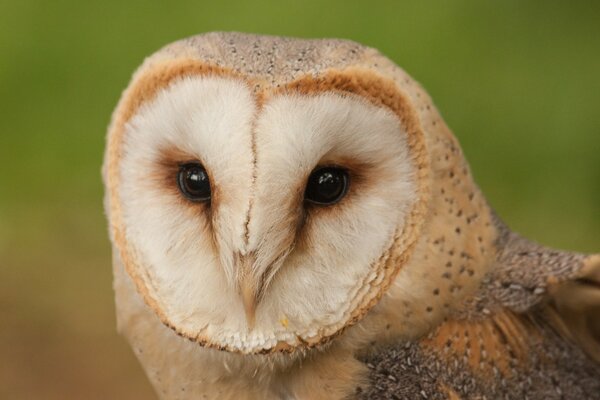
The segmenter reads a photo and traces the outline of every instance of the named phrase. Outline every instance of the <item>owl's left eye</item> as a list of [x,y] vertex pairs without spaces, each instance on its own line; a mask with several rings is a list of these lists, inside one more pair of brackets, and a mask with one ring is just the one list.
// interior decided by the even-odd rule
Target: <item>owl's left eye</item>
[[209,201],[211,197],[211,190],[209,178],[205,169],[200,163],[190,163],[180,166],[177,179],[179,188],[183,195],[188,199],[195,202],[202,202]]
[[338,167],[322,167],[313,171],[309,177],[305,191],[305,199],[313,204],[322,205],[329,205],[337,203],[344,197],[347,192],[349,178],[346,170]]

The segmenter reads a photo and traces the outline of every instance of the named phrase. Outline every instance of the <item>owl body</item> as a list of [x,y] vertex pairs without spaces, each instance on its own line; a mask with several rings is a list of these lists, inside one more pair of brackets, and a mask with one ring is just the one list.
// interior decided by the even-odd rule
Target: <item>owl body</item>
[[598,328],[591,320],[600,311],[600,257],[551,250],[525,240],[504,226],[476,186],[458,143],[423,90],[407,74],[375,50],[343,40],[305,40],[234,33],[212,33],[175,42],[148,58],[136,73],[116,108],[109,132],[103,173],[113,252],[118,328],[128,339],[160,398],[280,399],[407,398],[597,398],[600,391]]

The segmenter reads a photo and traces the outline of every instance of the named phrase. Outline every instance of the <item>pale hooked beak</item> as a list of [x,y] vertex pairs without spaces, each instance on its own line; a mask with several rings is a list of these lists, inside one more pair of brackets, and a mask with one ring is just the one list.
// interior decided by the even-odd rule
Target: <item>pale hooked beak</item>
[[256,311],[257,307],[262,298],[271,280],[290,252],[291,248],[291,243],[282,243],[285,250],[279,253],[273,253],[271,257],[266,259],[257,256],[256,251],[251,251],[244,254],[237,253],[234,257],[236,281],[238,289],[244,308],[248,329],[251,330],[255,327]]
[[251,253],[246,255],[239,255],[237,266],[238,285],[245,312],[248,328],[250,330],[254,329],[256,313],[256,309],[258,302],[259,283],[255,277],[253,271],[253,267],[255,262],[255,258]]

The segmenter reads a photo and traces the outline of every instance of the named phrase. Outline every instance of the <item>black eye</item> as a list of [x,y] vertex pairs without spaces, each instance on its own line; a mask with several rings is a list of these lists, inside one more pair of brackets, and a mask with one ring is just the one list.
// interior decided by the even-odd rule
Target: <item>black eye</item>
[[182,165],[179,170],[177,179],[179,188],[183,195],[190,200],[196,202],[200,202],[209,201],[211,197],[211,189],[208,174],[202,165],[198,163],[187,163],[189,164]]
[[313,203],[321,205],[328,205],[336,203],[341,200],[346,193],[349,179],[347,171],[341,168],[335,167],[322,167],[313,171],[309,177],[305,192],[305,199]]

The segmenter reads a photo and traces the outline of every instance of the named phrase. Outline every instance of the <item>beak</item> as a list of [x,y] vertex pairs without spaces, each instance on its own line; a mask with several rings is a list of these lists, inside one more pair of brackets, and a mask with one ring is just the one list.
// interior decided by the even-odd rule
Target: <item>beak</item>
[[244,307],[247,323],[249,330],[254,329],[255,321],[256,309],[258,301],[258,295],[259,282],[254,278],[253,267],[256,260],[252,253],[238,257],[238,287]]
[[271,258],[261,260],[255,251],[250,251],[245,254],[237,253],[234,256],[235,274],[235,280],[243,305],[247,323],[248,329],[253,330],[255,323],[257,307],[263,297],[269,283],[273,276],[277,271],[289,253],[290,246],[286,243],[285,251],[278,254],[274,253]]

